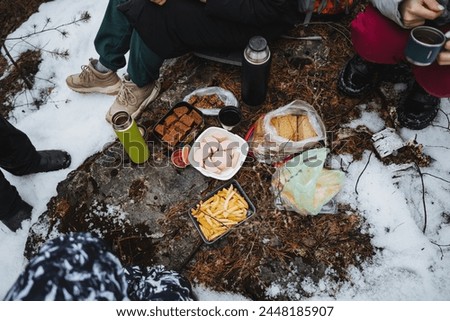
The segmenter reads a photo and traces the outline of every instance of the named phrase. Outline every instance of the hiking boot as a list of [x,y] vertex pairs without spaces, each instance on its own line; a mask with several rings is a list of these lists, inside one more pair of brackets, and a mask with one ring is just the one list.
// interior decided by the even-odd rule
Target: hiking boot
[[439,110],[440,99],[427,93],[423,88],[416,83],[414,83],[411,89],[400,104],[400,105],[397,109],[397,119],[401,126],[404,127],[415,130],[419,130],[425,128],[430,125],[435,118]]
[[82,93],[101,93],[111,95],[117,95],[121,85],[121,81],[116,72],[111,71],[104,73],[97,71],[94,66],[98,61],[98,60],[90,58],[88,65],[82,65],[82,72],[78,74],[71,75],[66,78],[66,82],[69,88],[77,92]]
[[116,99],[113,104],[110,108],[106,115],[106,120],[111,123],[112,117],[116,112],[121,111],[125,111],[129,113],[134,119],[138,118],[147,106],[150,103],[155,100],[159,93],[160,89],[160,81],[155,81],[143,87],[139,87],[131,81],[125,78],[122,82],[122,85]]
[[60,150],[43,150],[41,151],[37,151],[37,155],[32,157],[29,161],[22,165],[18,167],[13,164],[2,164],[2,167],[12,174],[16,176],[21,176],[38,173],[45,172],[55,171],[59,170],[64,169],[70,166],[71,162],[71,156],[66,151]]
[[359,97],[367,93],[374,87],[378,69],[380,65],[363,60],[359,55],[354,55],[346,64],[339,74],[338,79],[338,89],[343,93],[351,97]]
[[16,232],[21,226],[23,221],[30,220],[31,218],[32,210],[32,206],[22,200],[20,200],[19,204],[15,207],[11,213],[9,213],[7,218],[2,218],[1,220],[11,231]]
[[59,170],[64,169],[70,166],[71,162],[71,156],[67,152],[60,150],[45,150],[36,152],[40,155],[40,160],[25,173],[21,175],[45,172],[55,171]]

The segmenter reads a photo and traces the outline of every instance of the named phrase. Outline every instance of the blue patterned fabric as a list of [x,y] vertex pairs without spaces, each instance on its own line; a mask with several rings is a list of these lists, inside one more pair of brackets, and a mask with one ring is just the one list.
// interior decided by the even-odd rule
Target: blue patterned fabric
[[64,301],[107,300],[117,301],[124,300],[190,300],[194,298],[189,282],[176,272],[168,270],[161,266],[144,268],[136,267],[123,268],[117,257],[107,249],[103,241],[88,233],[75,233],[53,239],[44,244],[37,255],[30,262],[8,292],[4,300],[13,301],[25,300],[42,301]]
[[166,270],[163,266],[160,265],[156,266],[143,268],[136,266],[125,268],[125,274],[128,285],[128,295],[131,300],[142,301],[142,300],[157,301],[190,301],[194,299],[190,283],[185,278],[175,271]]

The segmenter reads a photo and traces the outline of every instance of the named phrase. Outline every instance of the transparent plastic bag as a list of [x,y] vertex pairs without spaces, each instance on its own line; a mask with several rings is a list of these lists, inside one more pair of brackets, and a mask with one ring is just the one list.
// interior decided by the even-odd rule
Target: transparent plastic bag
[[[183,98],[183,102],[184,101],[188,102],[191,97],[195,95],[198,96],[204,96],[216,94],[219,98],[224,104],[226,106],[232,106],[239,107],[238,101],[232,92],[221,87],[215,86],[200,88],[192,92]],[[209,109],[196,107],[205,115],[212,116],[217,116],[221,108],[211,108]]]
[[331,201],[341,188],[345,177],[343,172],[336,170],[331,170],[323,168],[329,150],[325,148],[307,150],[290,160],[278,168],[274,174],[272,180],[272,191],[275,197],[275,206],[280,209],[294,211],[301,214],[308,215],[316,215],[320,213],[323,207]]
[[[320,117],[314,108],[307,103],[301,100],[295,100],[289,104],[272,111],[268,113],[258,120],[255,125],[252,142],[250,147],[255,158],[261,162],[272,163],[281,161],[290,155],[299,153],[310,148],[316,147],[319,145],[326,146],[326,132],[325,127]],[[281,135],[280,131],[284,131],[286,135]],[[295,118],[297,121],[296,126],[295,124]],[[301,119],[301,123],[297,123]]]

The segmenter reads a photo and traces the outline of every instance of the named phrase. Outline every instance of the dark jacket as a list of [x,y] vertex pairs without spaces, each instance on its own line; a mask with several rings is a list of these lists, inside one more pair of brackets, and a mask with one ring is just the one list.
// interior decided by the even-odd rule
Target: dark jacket
[[297,9],[297,0],[208,0],[206,4],[196,0],[169,0],[162,6],[155,5],[147,0],[131,0],[118,7],[127,17],[147,46],[162,58],[173,58],[189,52],[205,49],[219,49],[231,50],[244,48],[250,38],[255,35],[261,35],[270,40],[281,35],[302,18]]

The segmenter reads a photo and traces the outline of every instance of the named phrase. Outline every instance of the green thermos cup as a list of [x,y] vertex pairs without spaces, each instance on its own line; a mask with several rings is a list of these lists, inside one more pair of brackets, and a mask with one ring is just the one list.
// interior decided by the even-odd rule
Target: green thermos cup
[[123,146],[124,149],[133,163],[139,164],[143,163],[147,161],[150,155],[149,151],[148,146],[141,133],[134,119],[125,111],[119,111],[113,115],[112,120],[113,128]]

